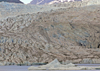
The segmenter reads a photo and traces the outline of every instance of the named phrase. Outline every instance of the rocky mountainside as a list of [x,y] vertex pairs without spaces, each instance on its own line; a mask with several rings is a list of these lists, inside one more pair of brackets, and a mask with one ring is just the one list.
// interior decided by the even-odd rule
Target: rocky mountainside
[[42,12],[50,11],[62,8],[66,8],[77,7],[83,7],[91,5],[100,5],[100,0],[92,0],[86,1],[86,0],[82,2],[81,1],[69,2],[56,4],[48,5],[29,5],[19,4],[13,3],[1,2],[0,5],[0,19],[4,19],[8,17],[11,17],[19,15],[26,14],[28,13],[29,14],[35,13]]
[[19,0],[0,0],[0,2],[6,2],[17,3],[24,3]]
[[33,0],[29,3],[32,4],[39,4],[37,5],[44,4],[48,4],[61,3],[65,2],[69,2],[73,1],[71,2],[78,1],[82,1],[80,0]]
[[21,4],[11,3],[5,2],[1,2],[0,5],[0,19],[4,19],[8,17],[12,17],[24,14],[30,14],[40,12],[48,11],[53,10],[61,8],[59,7],[57,7],[46,5],[47,6],[43,5],[39,6],[41,5],[27,5]]
[[20,15],[13,17],[9,17],[0,21],[0,65],[18,64],[22,64],[29,65],[36,63],[46,63],[51,61],[55,59],[56,58],[63,63],[70,63],[68,62],[77,63],[100,63],[100,48],[99,50],[100,44],[100,17],[100,5],[94,5],[96,6],[77,7],[69,7],[65,6],[64,8],[54,10],[50,10],[45,12],[41,12],[30,14],[26,14]]
[[[74,3],[75,2],[79,2],[77,1],[82,2],[83,5],[85,1],[85,5],[91,5],[92,3],[92,5],[96,4],[100,4],[100,0],[33,0],[29,3],[32,4],[39,4],[37,5],[46,4],[56,4],[60,3],[58,4],[65,3],[70,3],[68,4],[69,6],[71,2]],[[78,3],[76,4],[81,4],[79,3]],[[74,4],[73,3],[73,5],[74,5]]]
[[29,3],[32,4],[43,4],[48,3],[52,1],[55,1],[53,0],[33,0]]
[[100,5],[100,0],[82,0],[84,1],[79,1],[71,2],[67,2],[56,4],[50,4],[57,7],[68,7],[66,8],[75,7],[82,7],[94,5]]

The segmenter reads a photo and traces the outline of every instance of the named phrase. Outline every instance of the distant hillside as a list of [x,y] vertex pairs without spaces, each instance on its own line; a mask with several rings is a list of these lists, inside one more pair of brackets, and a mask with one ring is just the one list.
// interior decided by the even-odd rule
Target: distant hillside
[[23,4],[19,3],[21,4],[17,3],[12,3],[4,2],[0,2],[0,20],[5,18],[9,17],[13,16],[11,17],[23,14],[25,14],[30,13],[28,14],[40,12],[48,11],[60,8],[61,7],[53,7],[52,5],[52,7],[48,5],[44,6],[46,5],[40,5],[42,6],[36,5],[27,5]]
[[73,1],[83,1],[81,0],[33,0],[29,3],[32,4],[40,4],[38,5],[43,4],[49,4],[60,3]]
[[7,2],[18,3],[24,3],[19,0],[0,0],[0,2],[5,1],[3,2]]
[[29,3],[32,4],[43,4],[48,3],[52,1],[55,1],[53,0],[33,0]]

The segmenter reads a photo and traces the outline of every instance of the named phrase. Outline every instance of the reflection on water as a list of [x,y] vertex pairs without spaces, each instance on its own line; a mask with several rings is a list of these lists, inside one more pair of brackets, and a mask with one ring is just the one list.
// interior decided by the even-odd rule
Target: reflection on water
[[[100,70],[28,70],[28,67],[31,67],[29,66],[0,66],[0,71],[100,71]],[[100,66],[100,64],[77,64],[75,65],[82,66]]]

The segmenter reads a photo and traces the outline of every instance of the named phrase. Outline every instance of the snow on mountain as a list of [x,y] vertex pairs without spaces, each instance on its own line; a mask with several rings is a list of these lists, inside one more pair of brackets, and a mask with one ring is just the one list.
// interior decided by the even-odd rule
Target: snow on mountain
[[58,3],[69,2],[80,1],[82,0],[33,0],[29,3],[32,4],[39,4],[37,5],[44,4],[51,4]]

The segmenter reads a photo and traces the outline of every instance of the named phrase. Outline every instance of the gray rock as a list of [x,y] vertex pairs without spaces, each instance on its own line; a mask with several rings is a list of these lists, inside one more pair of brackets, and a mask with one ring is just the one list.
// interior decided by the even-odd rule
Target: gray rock
[[4,66],[4,63],[0,61],[0,66]]
[[92,64],[94,62],[90,59],[88,58],[84,58],[86,59],[83,59],[81,63],[86,64]]

